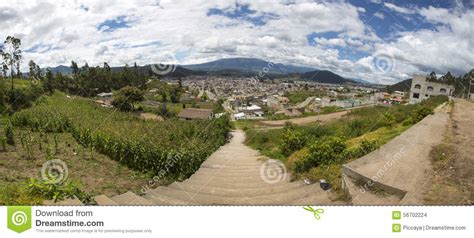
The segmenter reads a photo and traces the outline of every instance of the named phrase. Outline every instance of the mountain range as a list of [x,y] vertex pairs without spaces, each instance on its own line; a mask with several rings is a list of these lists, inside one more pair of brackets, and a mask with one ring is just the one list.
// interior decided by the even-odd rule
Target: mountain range
[[251,58],[228,58],[200,64],[188,65],[183,65],[182,67],[193,70],[206,71],[236,70],[237,71],[256,73],[260,73],[261,72],[269,74],[280,74],[299,73],[303,73],[315,70],[314,68],[294,66],[292,65],[287,65],[279,63],[275,63],[259,59]]
[[[174,71],[165,76],[170,77],[183,77],[193,75],[210,75],[233,76],[246,76],[250,77],[259,75],[260,78],[269,79],[279,78],[283,79],[289,76],[298,78],[302,80],[306,80],[315,82],[333,84],[342,84],[349,83],[354,84],[363,83],[366,81],[345,78],[330,71],[324,70],[318,70],[310,67],[296,66],[288,64],[275,63],[255,58],[226,58],[201,64],[185,65],[178,65]],[[53,73],[71,74],[72,72],[71,68],[67,66],[61,65],[56,67],[50,68]],[[143,66],[139,66],[139,70],[145,73],[150,72],[151,65],[147,65]],[[112,67],[112,71],[119,71],[124,67]]]

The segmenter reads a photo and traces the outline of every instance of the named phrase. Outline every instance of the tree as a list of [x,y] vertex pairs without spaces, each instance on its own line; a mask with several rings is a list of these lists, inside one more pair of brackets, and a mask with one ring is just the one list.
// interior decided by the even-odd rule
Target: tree
[[430,74],[429,78],[433,81],[436,81],[437,79],[437,78],[436,74],[433,70]]
[[54,89],[54,78],[53,74],[49,68],[48,68],[46,73],[46,77],[44,82],[43,84],[43,88],[45,92],[52,93]]
[[135,87],[132,87],[128,86],[119,90],[115,96],[112,102],[112,106],[113,105],[120,110],[125,111],[133,111],[134,109],[134,103],[141,101],[144,99],[142,91]]
[[4,54],[4,46],[2,45],[0,45],[0,67],[2,72],[2,76],[5,77],[6,77],[6,73],[8,70],[8,65],[5,61],[3,56]]
[[8,36],[4,42],[4,44],[2,52],[2,56],[5,62],[9,67],[11,76],[12,84],[12,89],[13,91],[14,83],[13,79],[14,77],[14,68],[16,65],[17,69],[17,74],[19,74],[19,67],[22,56],[22,52],[20,49],[21,43],[21,39],[16,38],[12,36]]
[[70,66],[72,70],[72,74],[75,75],[77,75],[79,73],[79,69],[77,63],[73,61],[71,61],[71,66]]
[[29,66],[29,76],[34,80],[40,80],[41,78],[41,70],[39,66],[32,60],[30,60],[28,64]]

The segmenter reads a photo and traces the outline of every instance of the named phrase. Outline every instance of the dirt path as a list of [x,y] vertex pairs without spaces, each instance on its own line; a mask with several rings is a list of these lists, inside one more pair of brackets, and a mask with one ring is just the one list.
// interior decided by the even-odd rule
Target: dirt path
[[[352,110],[360,108],[373,106],[375,105],[368,105],[364,106],[356,107],[349,109],[333,113],[320,115],[297,118],[282,120],[270,120],[260,121],[259,123],[264,126],[267,126],[266,129],[271,129],[280,128],[284,126],[286,122],[290,122],[298,125],[302,125],[317,122],[325,123],[342,118],[345,115]],[[276,128],[271,128],[274,127]]]
[[456,157],[454,163],[454,168],[456,172],[456,176],[460,183],[462,191],[466,192],[470,203],[474,202],[474,129],[474,102],[470,102],[462,99],[456,99],[452,116],[453,123],[454,145],[456,152]]

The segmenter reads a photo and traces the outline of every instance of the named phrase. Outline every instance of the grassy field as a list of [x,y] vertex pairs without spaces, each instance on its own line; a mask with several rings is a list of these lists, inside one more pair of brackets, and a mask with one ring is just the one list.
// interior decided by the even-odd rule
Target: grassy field
[[297,178],[308,178],[314,181],[325,179],[332,183],[334,191],[341,191],[341,166],[349,161],[360,157],[376,149],[389,141],[426,116],[433,112],[434,108],[447,100],[447,97],[435,97],[416,105],[400,105],[389,107],[380,106],[355,109],[339,120],[325,125],[311,125],[299,126],[288,124],[282,129],[269,130],[265,131],[252,129],[248,126],[246,131],[247,137],[246,142],[249,146],[258,150],[265,155],[283,161]]
[[324,91],[314,90],[300,90],[298,91],[288,92],[288,93],[283,96],[285,96],[289,99],[290,103],[290,104],[295,105],[302,102],[306,100],[306,98],[314,96],[317,97],[321,97],[325,95],[325,93]]

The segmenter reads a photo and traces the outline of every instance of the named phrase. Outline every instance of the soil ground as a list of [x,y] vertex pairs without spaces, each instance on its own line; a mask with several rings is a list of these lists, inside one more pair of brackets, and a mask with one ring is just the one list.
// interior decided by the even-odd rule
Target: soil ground
[[[54,143],[54,134],[50,133],[46,134],[49,142],[45,143],[45,137],[39,140],[39,133],[32,133],[35,142],[31,147],[33,152],[34,158],[27,158],[27,152],[21,144],[20,135],[20,130],[15,127],[15,146],[7,145],[6,152],[0,147],[0,186],[5,186],[9,184],[22,183],[27,183],[30,178],[41,178],[41,170],[42,166],[46,161],[46,151],[48,147],[54,155],[54,159],[59,159],[64,161],[68,167],[68,178],[79,183],[79,188],[91,195],[104,194],[111,196],[129,191],[138,191],[140,187],[146,184],[149,176],[136,172],[125,167],[103,155],[96,152],[91,153],[90,149],[80,146],[71,135],[66,133],[56,134],[58,143],[57,152]],[[3,129],[0,128],[0,133],[4,134]],[[41,141],[41,151],[38,141]]]
[[457,99],[454,104],[447,130],[443,143],[433,148],[431,152],[431,157],[434,169],[432,183],[429,190],[425,195],[425,202],[428,204],[474,204],[474,147],[473,143],[474,139],[474,103],[461,99]]

